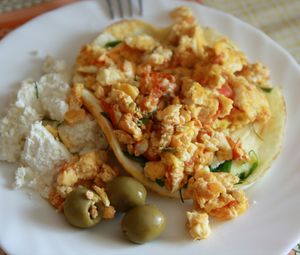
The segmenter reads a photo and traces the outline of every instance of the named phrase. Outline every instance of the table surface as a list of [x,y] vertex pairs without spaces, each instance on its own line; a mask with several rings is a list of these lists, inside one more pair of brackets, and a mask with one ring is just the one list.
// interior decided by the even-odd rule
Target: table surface
[[[300,34],[299,30],[300,24],[300,0],[238,0],[234,1],[230,0],[196,0],[194,1],[227,12],[256,27],[268,35],[282,46],[300,63]],[[12,30],[38,15],[48,11],[79,0],[0,0],[0,39]],[[289,254],[290,255],[300,254],[300,243],[295,247],[293,248]],[[0,255],[4,255],[5,253],[0,249]]]

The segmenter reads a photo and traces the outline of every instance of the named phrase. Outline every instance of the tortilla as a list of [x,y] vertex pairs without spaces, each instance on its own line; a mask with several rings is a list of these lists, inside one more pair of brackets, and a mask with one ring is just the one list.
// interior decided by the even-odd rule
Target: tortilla
[[[239,137],[245,145],[246,149],[253,149],[257,152],[259,164],[255,171],[241,183],[236,185],[239,188],[245,189],[254,183],[264,175],[270,167],[279,153],[281,148],[286,119],[286,112],[284,98],[279,88],[273,88],[271,92],[265,94],[270,106],[271,118],[265,126],[255,125],[250,124],[238,131],[232,136]],[[116,157],[127,172],[142,183],[148,188],[163,196],[175,198],[179,198],[179,192],[170,192],[166,187],[162,187],[158,184],[145,177],[142,166],[126,156],[123,151],[113,132],[113,128],[109,120],[100,113],[103,112],[98,100],[89,89],[84,89],[82,95],[84,107],[93,115],[106,137]],[[151,36],[157,40],[163,42],[167,37],[170,28],[156,28],[141,21],[133,20],[127,20],[118,22],[107,28],[97,37],[91,45],[98,47],[105,47],[106,42],[103,38],[111,36],[117,40],[122,40],[129,35],[145,34]],[[209,45],[222,36],[218,33],[210,29],[204,29],[204,33]],[[233,171],[241,166],[233,164]]]

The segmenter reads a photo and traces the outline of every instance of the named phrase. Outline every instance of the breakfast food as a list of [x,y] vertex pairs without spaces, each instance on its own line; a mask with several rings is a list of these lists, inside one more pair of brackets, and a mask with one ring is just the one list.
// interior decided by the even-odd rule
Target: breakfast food
[[[0,128],[2,132],[0,143],[1,145],[0,156],[2,160],[20,163],[15,173],[15,188],[28,188],[37,192],[51,203],[58,211],[63,213],[67,222],[71,225],[78,228],[90,228],[95,226],[103,220],[110,220],[114,218],[117,212],[123,212],[144,205],[147,193],[145,187],[134,178],[126,176],[117,177],[119,173],[118,168],[113,162],[113,157],[110,153],[108,144],[101,130],[92,116],[85,110],[81,108],[80,86],[70,86],[70,76],[67,66],[64,61],[55,59],[48,56],[45,60],[43,70],[44,74],[37,82],[29,79],[22,82],[21,87],[17,94],[17,100],[10,108],[7,115],[0,122]],[[153,239],[159,235],[163,230],[164,223],[159,227],[159,231],[155,230],[155,226],[148,230],[147,240]],[[153,212],[152,205],[148,211]],[[149,222],[145,217],[145,223]],[[131,227],[130,222],[126,226]]]
[[211,230],[209,224],[209,218],[207,213],[202,213],[195,210],[191,211],[193,212],[187,212],[187,227],[191,236],[194,240],[198,240],[205,239],[211,234]]
[[[244,189],[257,181],[268,169],[280,150],[286,115],[284,101],[279,89],[271,86],[268,69],[260,63],[250,63],[244,54],[228,39],[209,28],[199,26],[190,9],[181,6],[171,13],[175,21],[170,27],[157,28],[138,20],[120,21],[108,27],[92,42],[84,46],[77,57],[72,78],[65,62],[48,57],[43,68],[44,74],[38,81],[28,80],[23,82],[16,100],[0,123],[1,138],[0,143],[0,160],[20,163],[16,175],[16,188],[27,187],[36,190],[59,211],[64,213],[66,220],[72,225],[79,228],[91,228],[103,220],[113,219],[117,213],[125,213],[121,225],[124,235],[132,242],[143,243],[154,239],[160,235],[166,226],[166,217],[156,206],[145,204],[147,192],[145,187],[167,197],[193,200],[193,208],[186,213],[188,230],[194,240],[206,239],[210,234],[209,216],[224,220],[233,219],[245,212],[249,205]],[[115,157],[131,177],[122,175],[122,169],[116,165]]]
[[[73,83],[84,87],[82,91],[83,105],[96,119],[113,151],[125,170],[149,188],[164,196],[193,199],[195,212],[188,214],[189,226],[197,219],[205,223],[197,223],[198,227],[207,225],[207,215],[225,220],[233,219],[248,209],[248,201],[242,189],[252,184],[265,173],[280,150],[285,120],[285,107],[283,98],[279,89],[271,86],[269,79],[269,71],[260,63],[250,64],[245,55],[232,42],[212,30],[200,27],[190,9],[180,6],[171,13],[176,23],[166,28],[157,28],[143,22],[134,20],[117,22],[104,30],[93,42],[84,46],[77,58]],[[196,235],[197,231],[193,231],[193,238],[202,239],[201,234]],[[208,231],[203,236],[208,237]]]
[[[107,164],[108,157],[108,153],[102,149],[97,151],[92,151],[85,153],[81,155],[74,155],[71,159],[60,166],[56,175],[55,175],[51,189],[49,193],[49,200],[52,205],[57,209],[62,210],[64,201],[68,194],[76,188],[81,185],[93,190],[101,196],[102,189],[106,184],[112,180],[119,174],[117,169],[114,168]],[[108,207],[110,206],[109,200],[105,199],[109,201],[105,205]],[[106,193],[102,195],[107,197]]]
[[70,88],[71,71],[67,64],[62,60],[57,60],[47,55],[43,64],[42,69],[43,74],[40,79],[36,81],[29,79],[22,81],[16,100],[10,107],[5,117],[1,119],[0,124],[1,139],[0,140],[0,159],[9,162],[18,162],[20,166],[16,169],[14,186],[17,188],[29,188],[38,192],[43,198],[48,198],[49,194],[52,189],[53,179],[62,165],[73,157],[72,154],[76,152],[80,154],[91,151],[99,150],[107,148],[107,143],[105,138],[94,119],[88,114],[83,122],[77,123],[72,126],[68,125],[64,120],[64,116],[69,110],[69,106],[68,99],[70,91],[75,90]]

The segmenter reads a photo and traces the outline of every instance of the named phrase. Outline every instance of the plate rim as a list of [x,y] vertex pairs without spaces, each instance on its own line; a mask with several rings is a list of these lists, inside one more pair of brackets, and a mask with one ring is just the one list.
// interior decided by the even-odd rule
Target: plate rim
[[[248,28],[257,33],[265,39],[269,41],[272,41],[273,46],[275,46],[288,61],[288,62],[292,64],[295,69],[299,72],[300,72],[300,67],[296,60],[295,60],[289,52],[278,43],[270,37],[257,28],[234,16],[221,10],[216,9],[209,6],[201,5],[197,3],[191,3],[201,8],[208,9],[214,12],[218,13],[218,15],[224,15]],[[97,2],[94,0],[90,0],[88,1],[77,2],[69,4],[68,4],[40,15],[25,23],[11,32],[0,41],[0,47],[7,42],[22,30],[26,30],[31,24],[32,23],[38,22],[39,19],[47,17],[49,15],[53,15],[53,13],[60,12],[73,6],[78,5],[85,4],[85,2]],[[177,0],[173,2],[175,2],[179,3],[183,5],[184,5],[184,1],[179,1]],[[111,20],[111,23],[116,21],[120,19],[113,19],[115,20]],[[4,246],[2,249],[5,250]]]

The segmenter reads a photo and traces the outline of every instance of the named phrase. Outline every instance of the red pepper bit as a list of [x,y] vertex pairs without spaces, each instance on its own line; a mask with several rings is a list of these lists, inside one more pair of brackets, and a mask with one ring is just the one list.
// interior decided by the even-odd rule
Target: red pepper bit
[[108,103],[103,99],[101,97],[100,102],[100,104],[104,111],[105,112],[107,113],[114,127],[118,126],[117,125],[117,122],[113,108],[113,105]]
[[234,98],[234,93],[230,86],[226,84],[224,84],[219,90],[218,88],[218,92],[223,95],[233,100]]

